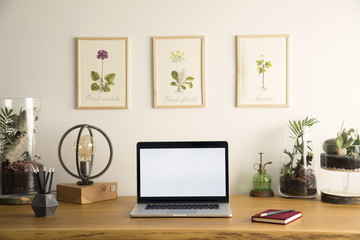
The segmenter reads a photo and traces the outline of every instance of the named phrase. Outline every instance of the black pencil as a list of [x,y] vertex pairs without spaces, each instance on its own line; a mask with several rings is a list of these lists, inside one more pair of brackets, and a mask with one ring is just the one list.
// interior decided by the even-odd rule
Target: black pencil
[[40,193],[38,181],[36,175],[36,171],[33,167],[33,174],[36,187],[37,193],[39,194]]
[[49,168],[46,178],[44,186],[44,194],[46,194],[46,189],[49,177],[51,170],[51,168]]
[[54,169],[56,168],[53,167],[51,174],[49,186],[48,192],[46,193],[51,193],[52,182],[54,173]]
[[39,192],[40,195],[42,190],[42,189],[39,173],[39,169],[40,168],[36,167],[36,176],[38,184]]
[[46,192],[46,188],[45,190],[46,184],[46,168],[44,165],[43,172],[43,186],[42,193],[45,194]]

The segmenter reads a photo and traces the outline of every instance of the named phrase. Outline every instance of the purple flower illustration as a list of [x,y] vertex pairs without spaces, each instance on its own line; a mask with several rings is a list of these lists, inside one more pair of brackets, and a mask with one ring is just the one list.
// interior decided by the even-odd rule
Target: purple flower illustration
[[108,52],[105,50],[99,50],[98,53],[97,58],[103,60],[108,58]]
[[111,85],[115,85],[114,80],[116,75],[115,73],[111,73],[107,74],[104,78],[103,72],[104,74],[104,60],[108,58],[108,52],[105,50],[99,50],[97,53],[97,59],[101,59],[102,61],[101,72],[101,76],[98,72],[94,71],[90,72],[91,79],[95,82],[91,84],[91,90],[93,91],[106,92],[110,92],[110,87]]

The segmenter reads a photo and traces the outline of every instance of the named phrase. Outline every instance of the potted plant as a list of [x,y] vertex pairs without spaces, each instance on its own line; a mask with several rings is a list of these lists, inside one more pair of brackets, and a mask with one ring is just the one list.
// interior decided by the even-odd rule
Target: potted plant
[[313,169],[313,155],[310,136],[310,127],[319,122],[316,118],[307,118],[297,121],[289,121],[289,132],[290,134],[287,139],[288,145],[283,149],[283,153],[280,177],[280,193],[283,197],[304,198],[314,198],[317,192],[315,171]]
[[325,153],[321,153],[321,168],[329,170],[342,170],[347,171],[360,169],[360,159],[359,154],[354,151],[354,143],[359,146],[359,136],[353,127],[347,131],[344,127],[344,121],[341,126],[340,130],[337,134],[336,138],[326,139],[323,144],[323,149]]

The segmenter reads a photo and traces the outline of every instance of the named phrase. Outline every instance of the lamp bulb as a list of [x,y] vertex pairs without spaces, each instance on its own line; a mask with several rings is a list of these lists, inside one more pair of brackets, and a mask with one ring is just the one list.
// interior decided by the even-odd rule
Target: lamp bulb
[[[82,135],[80,138],[78,152],[79,158],[80,156],[80,161],[89,161],[91,157],[94,153],[96,148],[96,145],[94,140],[91,136],[87,135]],[[77,144],[76,140],[74,146],[75,152],[76,150]]]

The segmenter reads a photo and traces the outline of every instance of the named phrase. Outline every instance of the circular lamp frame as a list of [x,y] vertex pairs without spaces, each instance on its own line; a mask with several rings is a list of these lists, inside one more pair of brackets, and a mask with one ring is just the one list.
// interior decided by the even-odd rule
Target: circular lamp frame
[[[90,185],[94,182],[89,179],[94,179],[99,177],[105,173],[111,165],[113,157],[113,149],[112,144],[109,138],[105,132],[99,128],[95,126],[86,124],[80,124],[73,127],[66,131],[60,140],[58,148],[58,155],[61,165],[67,173],[75,178],[83,180],[76,183],[79,185]],[[80,138],[82,133],[85,128],[87,129],[91,137],[93,137],[92,129],[93,130],[95,130],[102,134],[103,136],[106,140],[109,146],[110,154],[107,165],[105,167],[102,171],[97,174],[93,176],[86,177],[81,173],[80,168],[80,163],[78,154],[79,152],[79,148]],[[78,175],[70,171],[66,166],[62,158],[61,150],[62,146],[63,143],[67,135],[74,130],[80,128],[77,138],[76,145],[76,164]],[[92,154],[91,158],[91,162],[90,169],[92,169],[94,154]]]

